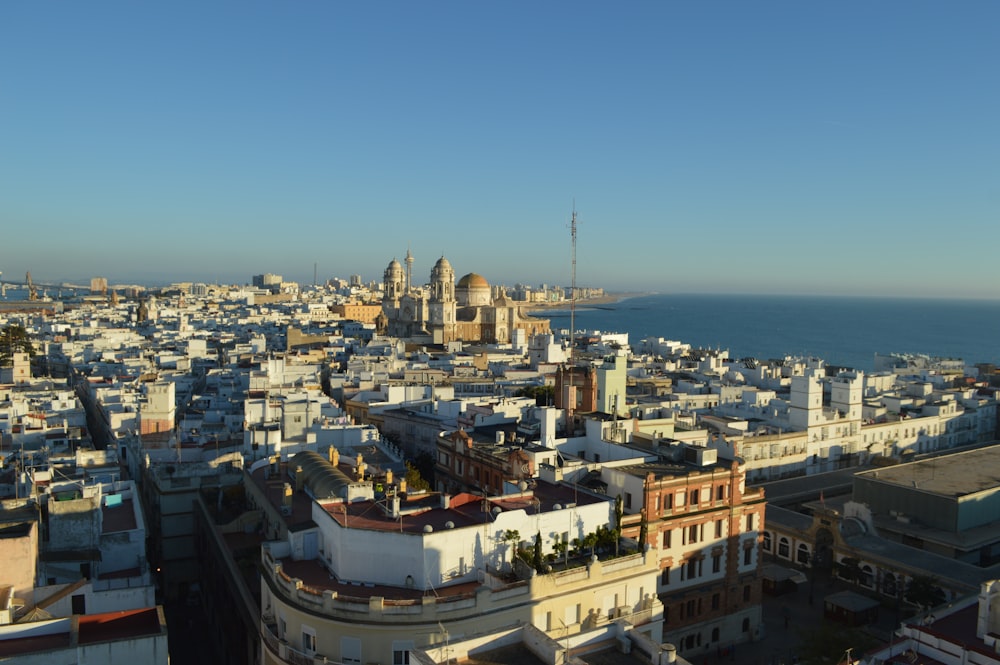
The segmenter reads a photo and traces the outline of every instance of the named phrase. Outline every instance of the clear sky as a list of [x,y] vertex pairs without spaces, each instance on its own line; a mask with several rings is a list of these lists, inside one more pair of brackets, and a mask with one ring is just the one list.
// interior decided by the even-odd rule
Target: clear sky
[[10,0],[0,3],[0,269],[7,280],[31,271],[36,281],[106,277],[112,282],[159,283],[184,280],[246,283],[254,273],[273,272],[304,282],[354,273],[377,280],[390,260],[412,250],[421,282],[439,256],[446,255],[459,275],[475,270],[494,283],[570,283],[570,211],[578,209],[577,283],[624,291],[848,294],[1000,298],[1000,2],[919,0],[608,2],[254,2],[49,2]]

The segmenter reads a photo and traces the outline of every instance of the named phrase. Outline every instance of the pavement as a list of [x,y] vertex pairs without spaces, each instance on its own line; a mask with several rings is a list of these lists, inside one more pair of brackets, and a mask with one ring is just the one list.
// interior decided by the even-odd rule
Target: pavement
[[[794,591],[777,596],[764,594],[762,604],[763,629],[761,638],[756,641],[737,645],[728,653],[710,648],[702,659],[682,653],[693,665],[792,665],[798,663],[798,655],[803,642],[803,633],[814,630],[829,620],[823,617],[823,598],[838,591],[850,590],[867,595],[854,586],[839,579],[820,573]],[[879,607],[879,620],[864,630],[882,643],[887,642],[900,621],[895,608]],[[837,659],[844,654],[831,654]],[[857,651],[853,651],[855,657],[862,655]],[[812,598],[810,603],[810,586],[812,590]]]

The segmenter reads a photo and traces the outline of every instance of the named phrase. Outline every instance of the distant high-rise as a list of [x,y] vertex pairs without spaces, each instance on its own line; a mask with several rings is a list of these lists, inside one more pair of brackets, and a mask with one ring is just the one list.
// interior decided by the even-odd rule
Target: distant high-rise
[[108,288],[108,283],[106,278],[102,277],[92,277],[90,284],[90,293],[96,295],[106,295]]
[[252,284],[254,287],[267,290],[273,293],[280,291],[283,280],[282,276],[269,273],[257,275],[252,276]]

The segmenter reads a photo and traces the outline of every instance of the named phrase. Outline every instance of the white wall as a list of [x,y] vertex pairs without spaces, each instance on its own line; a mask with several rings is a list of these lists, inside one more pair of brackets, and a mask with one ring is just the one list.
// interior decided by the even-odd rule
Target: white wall
[[[552,552],[555,538],[567,533],[570,541],[596,531],[598,526],[608,526],[613,518],[613,502],[609,500],[597,503],[534,514],[521,510],[503,511],[482,525],[461,527],[449,530],[418,534],[350,528],[349,516],[347,528],[341,527],[319,503],[314,503],[312,515],[321,533],[321,547],[328,566],[341,579],[406,587],[408,576],[412,577],[413,587],[426,590],[453,583],[476,580],[476,568],[500,569],[510,563],[512,554],[508,545],[501,540],[506,530],[518,530],[522,541],[533,544],[536,534],[541,533],[544,553]],[[418,516],[404,517],[402,521],[419,520]],[[328,504],[335,513],[338,504]]]

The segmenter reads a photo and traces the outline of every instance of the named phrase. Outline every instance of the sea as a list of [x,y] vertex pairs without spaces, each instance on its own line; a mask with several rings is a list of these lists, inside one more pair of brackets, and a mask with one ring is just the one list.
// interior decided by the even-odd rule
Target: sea
[[[655,294],[624,298],[608,305],[576,305],[573,326],[579,331],[625,332],[633,346],[643,339],[653,337],[679,341],[696,347],[728,350],[731,358],[779,359],[788,356],[822,358],[827,364],[872,372],[876,354],[902,353],[962,359],[968,365],[990,362],[1000,366],[1000,300],[986,300],[810,296]],[[553,330],[570,328],[569,308],[535,313],[550,318]]]
[[[679,341],[696,347],[728,350],[732,358],[778,359],[786,356],[823,358],[825,364],[873,371],[875,354],[903,353],[962,359],[966,364],[991,363],[1000,366],[1000,300],[752,295],[651,294],[625,297],[614,303],[598,305],[579,304],[575,309],[575,328],[580,331],[626,332],[633,347],[644,338],[653,337]],[[534,314],[550,318],[553,330],[570,328],[569,309],[545,309]],[[26,290],[9,287],[4,301],[27,299]],[[70,294],[51,291],[45,294],[56,299]]]

